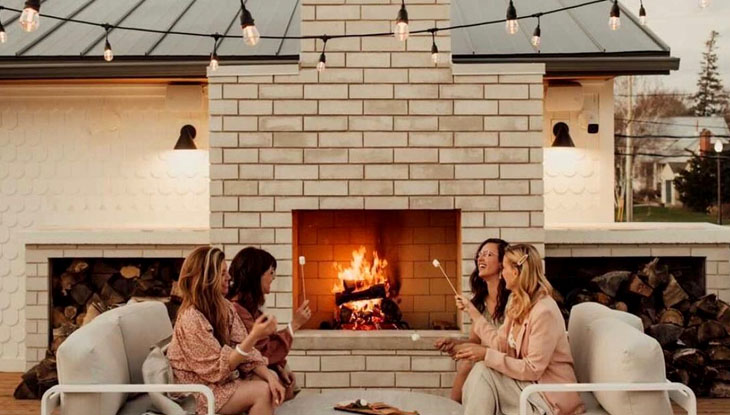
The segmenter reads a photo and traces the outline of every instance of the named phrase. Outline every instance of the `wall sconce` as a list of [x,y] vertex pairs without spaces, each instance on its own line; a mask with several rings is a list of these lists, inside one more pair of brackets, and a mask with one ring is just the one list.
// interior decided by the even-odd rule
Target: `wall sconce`
[[569,133],[569,126],[563,122],[559,122],[554,125],[553,129],[553,133],[555,137],[551,147],[576,147]]
[[194,139],[196,136],[196,129],[191,125],[184,125],[181,129],[179,138],[174,148],[176,150],[196,150],[197,148],[195,144]]

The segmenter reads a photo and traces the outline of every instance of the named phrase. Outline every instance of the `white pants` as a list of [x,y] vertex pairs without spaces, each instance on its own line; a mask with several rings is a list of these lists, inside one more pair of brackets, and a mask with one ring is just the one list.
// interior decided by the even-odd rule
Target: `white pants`
[[[495,370],[486,367],[483,362],[477,362],[472,369],[464,385],[462,392],[462,401],[464,408],[464,415],[519,415],[519,398],[522,390],[532,383],[515,380]],[[528,401],[530,405],[528,409],[528,414],[535,415],[552,415],[549,405],[545,402],[539,394],[532,394]]]

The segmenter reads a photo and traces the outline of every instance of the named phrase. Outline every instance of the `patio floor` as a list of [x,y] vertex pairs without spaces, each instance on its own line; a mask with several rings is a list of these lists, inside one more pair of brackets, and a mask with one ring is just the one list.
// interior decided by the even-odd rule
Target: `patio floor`
[[[15,400],[12,395],[20,377],[21,373],[0,373],[0,408],[3,408],[2,415],[36,415],[40,413],[40,401],[32,400],[28,401],[22,400]],[[698,415],[723,415],[730,414],[730,399],[700,399],[698,403]],[[676,409],[674,414],[684,414],[685,412],[680,409]]]

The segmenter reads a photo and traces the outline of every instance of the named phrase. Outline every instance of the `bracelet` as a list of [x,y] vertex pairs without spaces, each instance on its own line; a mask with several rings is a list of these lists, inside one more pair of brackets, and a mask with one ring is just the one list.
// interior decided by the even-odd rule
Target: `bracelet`
[[239,345],[237,344],[235,347],[235,351],[239,354],[244,357],[249,357],[250,355],[250,353],[248,353],[240,349]]
[[294,337],[294,333],[293,328],[291,323],[288,323],[287,327],[292,337],[293,335]]

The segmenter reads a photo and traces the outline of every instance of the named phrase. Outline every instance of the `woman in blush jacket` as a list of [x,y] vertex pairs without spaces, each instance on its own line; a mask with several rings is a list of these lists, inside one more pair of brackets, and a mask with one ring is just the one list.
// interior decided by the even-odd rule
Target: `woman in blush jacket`
[[[506,250],[503,262],[503,277],[511,294],[507,305],[505,322],[498,328],[488,323],[471,302],[461,296],[456,297],[457,307],[469,314],[474,323],[474,331],[481,340],[481,345],[471,344],[455,353],[456,359],[465,359],[477,362],[466,380],[462,397],[466,415],[517,414],[519,409],[519,397],[522,390],[531,383],[576,383],[573,361],[563,319],[557,304],[552,297],[552,287],[545,277],[541,258],[534,246],[526,244],[510,245]],[[529,401],[531,414],[568,415],[585,413],[585,407],[576,392],[547,392],[532,395]]]

